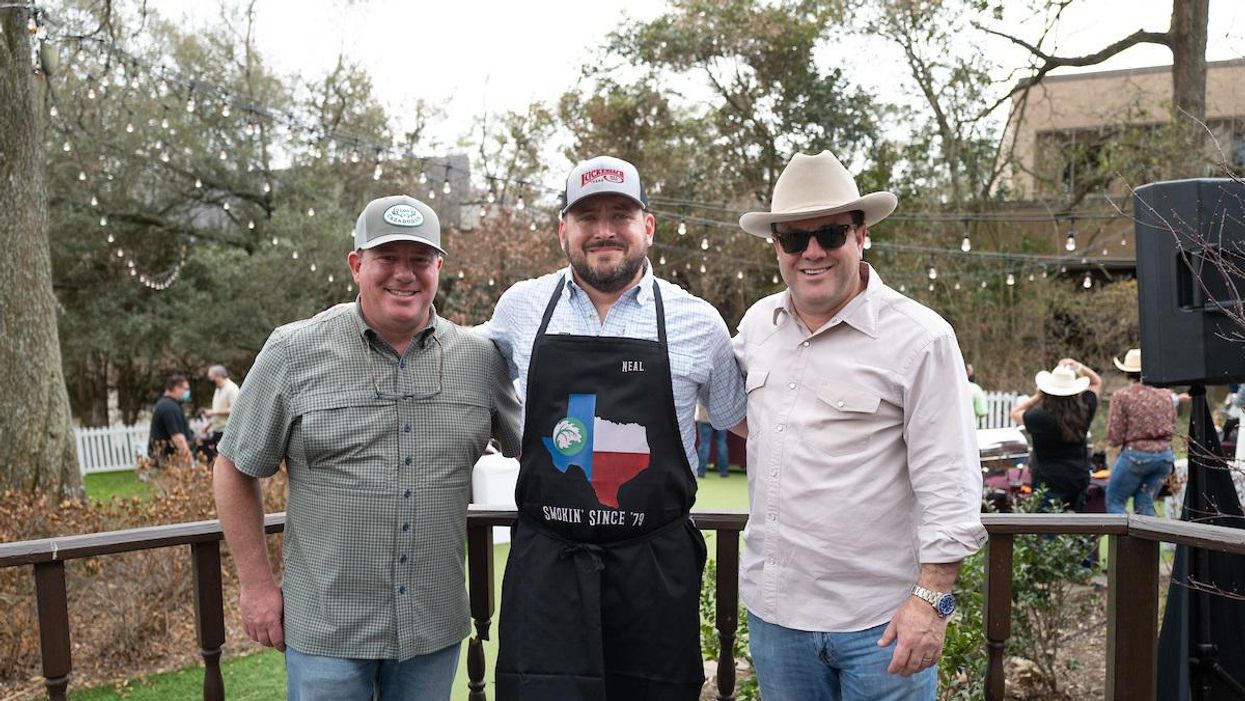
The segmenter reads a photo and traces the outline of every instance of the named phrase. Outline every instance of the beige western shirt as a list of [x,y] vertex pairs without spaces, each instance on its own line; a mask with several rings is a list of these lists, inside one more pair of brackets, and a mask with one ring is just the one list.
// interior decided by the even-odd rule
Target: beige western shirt
[[[223,386],[215,388],[211,407],[214,412],[231,410],[239,391],[238,385],[231,379],[226,378]],[[214,415],[210,419],[210,430],[215,433],[225,431],[230,419],[230,415]]]
[[887,622],[910,594],[922,563],[954,563],[981,548],[987,537],[981,522],[982,477],[964,363],[952,328],[936,313],[886,286],[870,265],[860,263],[868,286],[823,327],[810,333],[793,312],[787,291],[760,300],[744,316],[733,344],[748,388],[747,474],[751,513],[745,533],[739,594],[750,611],[766,621],[802,631],[856,632]]

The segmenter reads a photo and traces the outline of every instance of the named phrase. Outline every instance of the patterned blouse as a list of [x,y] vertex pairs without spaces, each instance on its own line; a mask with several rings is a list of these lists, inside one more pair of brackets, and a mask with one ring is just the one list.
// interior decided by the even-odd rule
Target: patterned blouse
[[1139,451],[1156,452],[1170,449],[1172,436],[1175,426],[1176,414],[1171,392],[1166,389],[1150,387],[1137,382],[1133,382],[1112,394],[1109,411],[1107,434],[1111,445]]

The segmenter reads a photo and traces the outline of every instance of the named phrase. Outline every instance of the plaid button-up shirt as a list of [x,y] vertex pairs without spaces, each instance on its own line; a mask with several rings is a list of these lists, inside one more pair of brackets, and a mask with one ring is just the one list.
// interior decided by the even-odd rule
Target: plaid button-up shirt
[[507,455],[518,452],[518,405],[504,362],[492,344],[434,315],[434,324],[415,336],[401,357],[363,321],[357,302],[274,330],[245,380],[220,449],[243,473],[257,477],[271,476],[285,460],[289,474],[284,554],[285,633],[288,644],[303,653],[351,658],[404,659],[432,652],[462,640],[470,631],[464,564],[466,516],[472,468],[492,435],[499,438]]

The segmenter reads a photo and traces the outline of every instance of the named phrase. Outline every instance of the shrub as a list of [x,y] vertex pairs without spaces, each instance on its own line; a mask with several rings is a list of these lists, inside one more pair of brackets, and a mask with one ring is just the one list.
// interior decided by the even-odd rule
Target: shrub
[[[163,548],[71,561],[66,565],[66,583],[74,657],[74,685],[117,669],[132,669],[137,665],[167,665],[171,658],[187,664],[199,658],[194,628],[192,563],[188,548]],[[156,470],[140,463],[139,472],[152,486],[152,497],[144,499],[72,500],[57,502],[45,495],[4,492],[5,509],[0,509],[0,543],[202,520],[216,517],[209,468],[204,462],[189,468]],[[0,690],[25,682],[40,675],[39,642],[33,580],[30,567],[0,569],[0,645]],[[278,512],[284,509],[285,481],[282,471],[276,479],[265,481],[265,510]],[[226,625],[236,625],[235,601],[232,562],[224,565],[226,593]],[[279,551],[278,539],[269,540],[273,552]],[[231,632],[228,639],[238,641],[241,637]]]

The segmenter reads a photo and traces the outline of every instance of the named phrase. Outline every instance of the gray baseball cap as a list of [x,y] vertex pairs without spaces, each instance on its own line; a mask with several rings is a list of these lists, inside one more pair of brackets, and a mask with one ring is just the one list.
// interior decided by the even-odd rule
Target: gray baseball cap
[[647,196],[641,182],[637,168],[631,163],[620,158],[609,156],[601,156],[577,163],[568,176],[563,196],[564,206],[560,213],[564,216],[570,208],[583,199],[600,194],[618,194],[632,199],[645,210],[649,208]]
[[441,234],[438,216],[432,209],[422,202],[406,195],[394,195],[371,200],[357,219],[354,233],[355,249],[367,249],[394,241],[412,241],[433,247],[444,256],[445,252],[441,245]]

